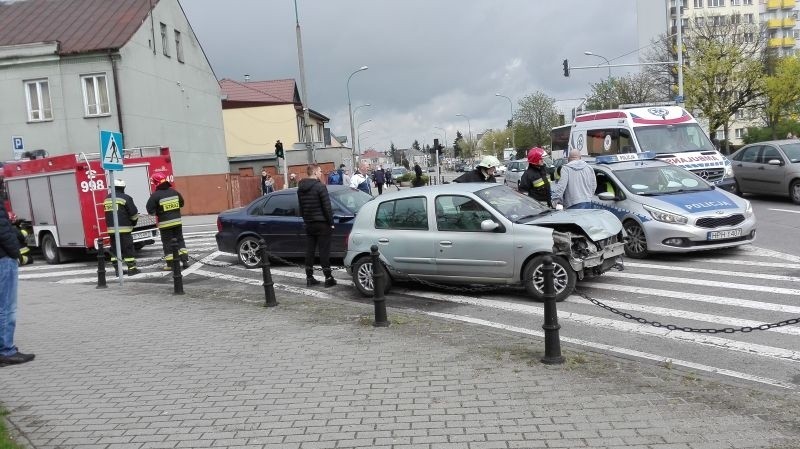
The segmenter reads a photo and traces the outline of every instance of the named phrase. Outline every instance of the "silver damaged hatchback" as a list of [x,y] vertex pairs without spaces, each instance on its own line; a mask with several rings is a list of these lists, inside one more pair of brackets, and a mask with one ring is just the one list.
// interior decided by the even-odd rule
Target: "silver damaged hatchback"
[[418,280],[446,284],[524,285],[528,293],[537,301],[543,298],[542,262],[546,255],[553,256],[556,300],[562,301],[573,292],[577,280],[601,274],[614,267],[621,267],[625,235],[619,220],[609,212],[601,210],[573,210],[555,211],[542,206],[536,201],[505,186],[485,183],[453,184],[408,189],[379,196],[365,204],[358,213],[349,236],[345,264],[358,290],[367,297],[373,294],[371,246],[377,245],[387,273],[386,292],[393,281]]

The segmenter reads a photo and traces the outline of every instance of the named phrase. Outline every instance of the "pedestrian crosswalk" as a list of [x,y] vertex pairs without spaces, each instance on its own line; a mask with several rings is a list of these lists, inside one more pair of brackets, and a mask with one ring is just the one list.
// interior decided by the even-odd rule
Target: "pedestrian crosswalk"
[[[796,324],[749,332],[711,333],[706,329],[731,328],[755,328],[762,324],[777,323],[800,317],[800,257],[758,247],[747,246],[731,250],[685,255],[658,256],[644,260],[626,260],[624,272],[614,271],[578,282],[578,291],[620,311],[646,320],[707,331],[687,332],[652,326],[628,319],[596,306],[577,294],[558,304],[562,341],[592,349],[660,361],[666,365],[710,372],[789,389],[800,389],[800,325]],[[389,307],[401,307],[443,318],[534,335],[541,333],[543,305],[529,300],[522,289],[499,289],[495,292],[477,294],[433,288],[411,282],[396,284],[387,298]],[[193,265],[183,274],[209,280],[222,287],[227,282],[261,287],[261,272],[235,265],[236,256],[218,252],[212,231],[186,233],[187,246],[194,259]],[[305,288],[303,268],[275,263],[271,269],[277,294],[297,294],[323,298],[359,298],[345,271],[336,271],[340,286],[332,289]],[[90,285],[96,282],[96,263],[89,260],[57,266],[39,265],[20,267],[20,278],[25,280]],[[147,282],[170,274],[161,271],[160,246],[150,246],[141,252],[137,263],[145,270],[141,275],[126,278],[126,282]],[[227,268],[214,265],[234,264]]]

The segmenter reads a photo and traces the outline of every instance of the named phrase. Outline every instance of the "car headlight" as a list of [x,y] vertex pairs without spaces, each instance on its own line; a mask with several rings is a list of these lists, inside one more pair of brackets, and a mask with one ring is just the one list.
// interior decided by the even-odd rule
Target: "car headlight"
[[752,218],[754,214],[751,202],[750,201],[746,201],[745,217],[750,218],[751,216]]
[[655,208],[650,206],[644,205],[643,206],[651,215],[655,220],[666,223],[679,224],[684,224],[688,223],[688,217],[681,215],[672,213]]
[[724,165],[724,178],[732,178],[734,175],[731,161],[729,159],[725,158]]

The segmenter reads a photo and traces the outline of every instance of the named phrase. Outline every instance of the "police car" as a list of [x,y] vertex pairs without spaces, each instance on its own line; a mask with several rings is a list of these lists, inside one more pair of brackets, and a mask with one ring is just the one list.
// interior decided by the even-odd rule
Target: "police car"
[[685,252],[732,247],[752,242],[756,234],[756,220],[750,202],[713,185],[684,168],[654,159],[655,152],[598,156],[593,166],[597,180],[597,189],[592,202],[593,208],[609,210],[619,218],[628,234],[628,240],[625,247],[626,254],[633,258],[644,258],[653,252]]

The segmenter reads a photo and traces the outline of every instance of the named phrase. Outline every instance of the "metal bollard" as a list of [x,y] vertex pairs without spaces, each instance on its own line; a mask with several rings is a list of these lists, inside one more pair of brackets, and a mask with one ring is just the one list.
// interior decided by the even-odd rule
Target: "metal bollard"
[[373,297],[375,312],[375,320],[372,326],[379,327],[389,327],[387,316],[384,293],[385,288],[383,267],[380,261],[379,253],[377,245],[371,245],[372,270],[373,286]]
[[97,260],[98,264],[97,275],[98,275],[97,284],[96,288],[99,289],[103,288],[107,288],[106,277],[106,264],[104,248],[104,244],[102,239],[100,239],[98,245],[98,251]]
[[560,326],[558,323],[554,287],[553,271],[554,271],[552,256],[546,256],[543,261],[542,270],[544,281],[543,289],[544,305],[544,323],[542,326],[545,336],[545,355],[540,361],[545,364],[560,364],[564,362],[561,352],[559,333]]
[[174,295],[183,295],[184,293],[182,276],[180,259],[179,252],[179,246],[177,238],[172,238],[171,241],[170,246],[172,250],[172,254],[173,258],[172,263],[173,276],[174,290]]
[[261,264],[263,283],[265,295],[265,302],[264,307],[274,307],[278,305],[275,295],[274,288],[274,284],[271,273],[270,268],[269,255],[266,243],[264,239],[260,239],[259,242],[259,249],[261,256]]

